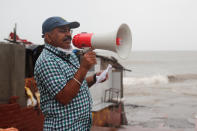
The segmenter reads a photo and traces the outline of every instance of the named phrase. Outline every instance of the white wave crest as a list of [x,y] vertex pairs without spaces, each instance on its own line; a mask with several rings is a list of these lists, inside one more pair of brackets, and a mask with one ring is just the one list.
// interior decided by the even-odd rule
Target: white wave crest
[[124,77],[123,79],[124,85],[145,85],[160,84],[165,84],[169,83],[169,81],[168,76],[156,75],[148,77]]

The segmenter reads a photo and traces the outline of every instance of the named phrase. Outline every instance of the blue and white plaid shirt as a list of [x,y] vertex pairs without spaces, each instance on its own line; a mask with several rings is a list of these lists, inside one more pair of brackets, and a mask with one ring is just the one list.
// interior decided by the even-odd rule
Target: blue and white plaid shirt
[[[78,58],[73,52],[69,57],[63,52],[59,50],[55,47],[45,43],[45,47],[36,62],[34,74],[40,94],[40,101],[41,109],[45,117],[44,126],[44,131],[86,131],[90,130],[92,117],[91,109],[92,101],[86,79],[84,80],[80,88],[78,95],[71,100],[67,105],[63,105],[56,100],[55,97],[64,87],[70,79],[72,79],[77,70],[73,66],[57,56],[52,53],[53,52],[63,57],[68,60],[73,64],[79,68],[79,63]],[[52,51],[52,52],[45,49],[46,48]]]

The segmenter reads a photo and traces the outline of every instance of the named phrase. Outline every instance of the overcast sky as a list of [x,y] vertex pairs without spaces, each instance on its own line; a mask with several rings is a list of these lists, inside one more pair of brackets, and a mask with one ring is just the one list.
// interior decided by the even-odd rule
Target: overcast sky
[[110,32],[117,29],[121,23],[127,23],[132,31],[133,42],[132,45],[132,50],[197,50],[197,0],[0,0],[0,41],[8,37],[9,33],[13,30],[14,24],[17,23],[17,32],[20,37],[38,44],[43,44],[43,40],[41,37],[41,27],[44,20],[49,17],[54,16],[60,16],[69,21],[79,21],[81,25],[78,29],[74,30],[74,34],[82,32],[96,32],[103,33]]

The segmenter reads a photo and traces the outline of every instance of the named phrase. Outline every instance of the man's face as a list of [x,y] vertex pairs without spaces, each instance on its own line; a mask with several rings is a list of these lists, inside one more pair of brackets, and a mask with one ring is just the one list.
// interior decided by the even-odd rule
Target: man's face
[[60,47],[64,49],[69,49],[71,45],[71,41],[72,39],[71,35],[71,31],[69,27],[65,26],[61,27],[58,27],[54,29],[50,32],[48,34],[49,44],[52,44],[53,46]]

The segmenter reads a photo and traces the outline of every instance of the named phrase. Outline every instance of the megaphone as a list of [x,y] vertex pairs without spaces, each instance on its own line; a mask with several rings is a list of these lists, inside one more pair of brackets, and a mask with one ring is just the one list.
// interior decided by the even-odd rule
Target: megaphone
[[127,58],[131,50],[132,44],[132,39],[131,32],[128,25],[126,24],[121,24],[117,30],[113,32],[104,34],[99,34],[101,35],[90,33],[81,33],[74,36],[72,42],[74,46],[81,49],[82,48],[93,47],[94,49],[98,49],[109,50],[115,52],[119,55],[119,57],[124,59]]

